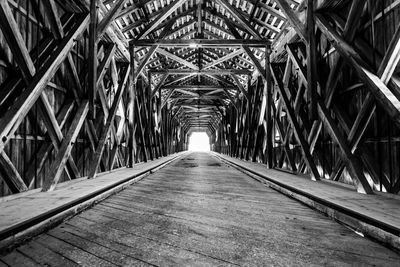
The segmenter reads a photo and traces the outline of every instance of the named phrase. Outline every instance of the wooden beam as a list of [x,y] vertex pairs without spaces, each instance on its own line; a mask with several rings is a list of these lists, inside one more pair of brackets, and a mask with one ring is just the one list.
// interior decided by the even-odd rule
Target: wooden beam
[[135,104],[137,120],[137,126],[139,130],[140,139],[143,152],[143,157],[144,155],[143,161],[146,162],[147,162],[149,156],[148,155],[148,148],[146,145],[146,137],[148,137],[149,136],[145,136],[145,130],[143,126],[142,120],[142,116],[141,112],[142,108],[141,109],[139,99],[137,96],[135,100],[136,103]]
[[62,24],[59,16],[58,15],[57,6],[55,2],[55,0],[51,0],[47,1],[42,2],[48,16],[46,17],[49,19],[51,27],[50,28],[56,40],[61,40],[64,36],[64,32]]
[[103,34],[107,28],[115,19],[119,14],[122,8],[127,1],[128,0],[119,0],[118,2],[114,4],[110,10],[103,19],[102,19],[97,28],[97,38],[100,38]]
[[96,83],[96,88],[99,88],[100,84],[102,81],[107,69],[108,68],[116,50],[116,46],[115,43],[112,43],[105,53],[104,57],[97,70],[96,79],[97,79],[95,85]]
[[75,117],[62,143],[59,151],[57,155],[50,168],[51,172],[45,179],[42,189],[43,192],[52,191],[54,190],[60,178],[64,168],[66,162],[69,157],[76,139],[79,133],[84,122],[89,108],[88,100],[84,100],[78,110]]
[[[33,188],[36,176],[40,173],[46,161],[49,156],[51,151],[53,148],[53,143],[44,143],[39,149],[36,153],[37,160],[36,164],[33,162],[30,163],[27,171],[26,172],[27,180],[30,189]],[[75,101],[67,101],[61,109],[57,117],[57,123],[62,131],[73,110],[75,106]],[[43,132],[46,133],[46,131]]]
[[[40,96],[40,101],[38,101],[38,105],[41,116],[48,130],[48,133],[52,141],[54,147],[56,151],[58,151],[63,140],[64,136],[55,116],[52,108],[44,91]],[[69,157],[67,162],[66,169],[68,175],[70,179],[74,179],[80,177],[79,171],[72,157]]]
[[36,101],[47,84],[56,72],[74,44],[74,40],[85,30],[89,22],[89,15],[83,15],[78,19],[76,24],[60,43],[43,66],[34,76],[31,82],[4,115],[0,121],[0,153],[3,149],[8,141],[8,136],[13,134]]
[[199,70],[199,68],[195,65],[178,56],[167,51],[161,48],[158,48],[156,52],[167,57],[189,68],[195,70]]
[[277,88],[286,108],[287,114],[288,114],[288,118],[293,127],[295,135],[302,149],[301,150],[306,163],[311,173],[311,179],[315,181],[320,180],[320,176],[312,156],[310,152],[309,144],[305,139],[302,132],[301,128],[297,120],[297,117],[294,111],[283,87],[282,81],[278,79],[272,67],[271,68],[271,74],[276,84],[277,84]]
[[163,108],[168,102],[168,101],[171,97],[175,91],[175,89],[174,89],[172,90],[171,90],[162,102],[161,104],[161,108]]
[[[138,67],[135,71],[135,74],[133,78],[135,82],[136,81],[141,72],[142,72],[148,63],[151,58],[152,58],[159,46],[157,45],[152,45],[144,58],[140,63]],[[165,38],[169,32],[175,21],[176,20],[172,20],[171,22],[166,25],[160,34],[158,38],[161,39]],[[131,46],[136,46],[133,44],[131,44]]]
[[[267,78],[265,75],[265,71],[262,67],[259,61],[255,56],[254,54],[247,45],[243,45],[242,47],[252,62],[254,66],[263,78],[265,82]],[[241,37],[239,33],[229,20],[225,19],[225,22],[233,35],[236,39],[240,39]],[[263,46],[268,48],[269,46],[267,42],[265,42]]]
[[[266,131],[265,135],[266,139],[267,149],[266,153],[267,157],[267,164],[269,168],[274,168],[273,155],[273,149],[274,151],[273,143],[275,138],[273,132],[273,111],[272,106],[274,106],[273,95],[272,93],[273,89],[272,78],[271,71],[270,54],[266,46],[265,59],[265,63],[266,69],[262,76],[265,76],[264,80],[263,97],[265,96],[266,102],[265,113],[266,127]],[[290,153],[288,153],[289,158]],[[296,168],[294,165],[294,169]]]
[[89,101],[90,119],[94,119],[96,115],[95,112],[95,104],[97,93],[96,95],[97,89],[97,63],[98,65],[97,56],[98,49],[97,40],[97,27],[98,19],[97,15],[98,13],[97,6],[99,0],[92,0],[90,3],[90,19],[88,47],[88,80],[87,97]]
[[[288,142],[284,142],[283,145],[283,147],[284,149],[290,165],[292,169],[293,173],[297,171],[297,169],[293,155],[293,154],[289,146]],[[284,132],[284,128],[281,121],[277,120],[275,120],[275,123],[279,132],[280,136],[284,138],[285,139],[286,135],[290,132],[288,131]],[[272,105],[272,107],[275,113],[276,113],[276,109],[274,105]]]
[[208,85],[178,85],[174,86],[169,85],[171,86],[166,86],[162,87],[163,90],[180,89],[190,90],[199,91],[214,91],[223,89],[232,90],[237,90],[237,88],[233,86],[228,87],[226,86],[220,85],[222,86]]
[[238,49],[225,56],[219,58],[208,64],[203,67],[203,69],[207,69],[224,62],[233,58],[240,55],[240,54],[244,53],[244,51],[241,47],[240,49]]
[[335,124],[324,104],[319,101],[318,104],[318,111],[322,120],[325,124],[331,135],[339,146],[339,147],[342,152],[345,161],[354,184],[357,189],[357,192],[362,193],[369,194],[373,194],[373,191],[364,175],[362,167],[357,157],[353,155],[346,141]]
[[13,55],[16,62],[17,62],[20,69],[25,80],[29,80],[31,75],[33,76],[35,67],[27,49],[25,45],[25,42],[19,30],[19,27],[15,20],[11,10],[9,6],[8,1],[0,1],[0,27],[3,32],[3,35],[9,45],[9,47],[13,49],[18,49],[19,53]]
[[[340,108],[337,108],[337,106],[329,101],[325,106],[331,105],[335,112],[339,122],[345,132],[348,136],[348,143],[353,154],[363,133],[364,132],[373,113],[374,108],[371,108],[373,98],[371,93],[368,92],[366,99],[354,123],[350,130],[350,122],[344,118],[344,115]],[[360,147],[361,157],[368,171],[371,175],[372,179],[376,182],[380,179],[374,162],[365,147]],[[318,137],[322,129],[322,121],[314,122],[312,129],[309,134],[308,138],[308,142],[310,145],[310,150],[313,155]],[[293,46],[289,43],[287,50],[289,54],[289,59],[291,58],[298,69],[300,77],[304,80],[306,86],[308,85],[305,76],[305,72],[306,72],[298,58],[293,51]],[[336,180],[338,179],[345,165],[344,160],[340,158],[330,175],[331,179]],[[385,175],[382,181],[385,189],[387,185]],[[301,95],[303,94],[299,89],[298,93]],[[354,166],[358,166],[356,162]],[[296,100],[295,105],[297,105]]]
[[245,90],[243,86],[240,82],[236,75],[235,74],[231,74],[231,76],[234,81],[239,89],[245,97],[248,101],[249,100],[249,96],[247,91]]
[[135,159],[134,159],[136,148],[135,143],[136,145],[135,134],[135,118],[136,106],[135,108],[136,100],[136,81],[135,77],[136,73],[134,56],[135,58],[135,47],[130,45],[130,58],[131,56],[130,63],[130,82],[128,96],[127,114],[128,122],[127,126],[129,135],[127,138],[128,155],[127,157],[128,161],[126,165],[129,169],[134,167]]
[[[101,121],[105,120],[106,121],[109,115],[110,107],[109,101],[108,101],[104,87],[104,83],[102,82],[98,90],[100,100],[104,116],[105,117],[101,118]],[[118,141],[117,138],[116,131],[114,123],[112,126],[111,124],[111,134],[112,136],[111,141]]]
[[[343,37],[346,41],[352,43],[352,42],[357,31],[361,16],[364,9],[365,4],[365,0],[354,0],[351,5],[350,10],[348,14],[348,20],[344,26]],[[325,85],[325,102],[328,108],[330,107],[335,91],[337,83],[338,83],[340,76],[339,72],[342,67],[343,63],[343,59],[340,57],[333,57],[332,67]]]
[[[58,125],[57,120],[55,116],[52,108],[49,103],[47,99],[47,95],[42,91],[38,102],[39,106],[39,111],[41,112],[43,120],[48,130],[49,135],[53,143],[56,150],[59,150],[59,145],[63,138],[63,135]],[[61,23],[57,15],[54,1],[48,1],[44,6],[49,14],[50,20],[54,22],[55,25],[52,25],[52,27],[54,34],[57,39],[64,37],[63,30]],[[23,74],[26,83],[29,84],[36,71],[34,64],[29,57],[26,62],[22,61],[19,63],[24,64],[23,70],[28,72]],[[77,168],[73,159],[69,157],[68,162],[67,169],[66,169],[68,176],[72,179],[76,178],[80,176],[78,168]],[[14,55],[26,54],[24,53],[28,51],[18,50],[24,47],[14,46],[10,43],[10,48],[13,52]],[[6,163],[9,161],[5,160],[4,162]]]
[[198,74],[207,75],[229,75],[233,74],[240,75],[250,75],[251,73],[252,72],[246,69],[231,69],[211,70],[195,70],[175,69],[165,69],[163,70],[155,70],[149,71],[149,73],[154,74],[159,74],[180,75],[185,75],[189,74],[200,75]]
[[140,63],[138,67],[135,72],[134,79],[134,81],[136,81],[140,74],[144,69],[145,67],[148,63],[151,58],[155,53],[158,47],[159,46],[155,45],[151,47],[150,48],[148,52],[147,52],[145,57]]
[[0,174],[9,189],[12,193],[18,193],[29,190],[28,189],[28,188],[15,167],[7,155],[4,151],[1,151],[0,160]]
[[[136,36],[135,40],[138,40],[145,37],[150,33],[163,21],[167,18],[181,6],[185,1],[186,0],[178,0],[173,2],[165,8],[161,14],[147,25],[144,30],[143,30]],[[135,44],[133,45],[137,46],[139,45]]]
[[228,1],[224,0],[215,0],[215,2],[216,2],[222,6],[226,10],[246,29],[254,38],[258,39],[262,39],[260,33],[251,25],[249,21],[248,21],[239,13],[237,9],[231,6]]
[[252,39],[222,39],[218,40],[214,39],[147,39],[143,40],[134,40],[129,43],[139,47],[148,46],[152,46],[157,45],[161,47],[182,47],[199,48],[199,47],[203,48],[230,47],[240,47],[244,45],[251,47],[265,47],[266,44],[270,44],[269,40],[265,39],[256,40]]
[[170,85],[175,84],[182,81],[192,77],[196,75],[197,74],[185,74],[185,75],[179,78],[173,80],[163,85],[166,86],[172,86]]
[[164,83],[168,77],[168,74],[164,74],[157,85],[152,92],[151,95],[150,99],[154,99],[153,98],[158,91],[161,90],[161,89],[164,84]]
[[[18,29],[13,29],[18,31],[14,33],[15,36],[7,38],[7,41],[10,42],[9,46],[16,58],[19,64],[25,83],[29,84],[36,72],[34,65],[34,63],[30,57],[28,52],[24,44],[22,43],[19,45],[14,45],[14,41],[22,38],[20,34]],[[52,108],[48,105],[47,96],[43,93],[41,93],[39,101],[40,106],[40,110],[46,115],[44,118],[50,118],[44,121],[49,130],[50,136],[57,146],[60,140],[62,139],[62,135],[61,131],[57,131],[58,127]],[[70,178],[74,178],[79,177],[79,172],[73,160],[69,159],[68,167]],[[17,176],[16,168],[13,166],[2,166],[9,175],[13,176],[7,179],[18,180],[19,174]],[[15,22],[13,18],[5,17],[4,19],[10,23],[3,26],[5,27],[10,26]],[[46,3],[45,7],[49,6],[49,8],[53,7],[54,2],[51,1]],[[12,162],[6,159],[2,159],[2,163],[6,164],[10,164]],[[23,55],[28,55],[28,57],[24,57]],[[8,11],[4,14],[8,15]],[[62,38],[62,35],[57,36]],[[0,155],[7,155],[3,153]],[[4,11],[8,10],[7,9],[3,10]],[[61,136],[61,139],[58,138]]]
[[200,36],[202,33],[203,28],[202,25],[202,12],[203,0],[199,0],[197,4],[197,9],[196,13],[197,19],[197,32]]
[[300,19],[298,15],[290,6],[287,0],[277,0],[274,2],[276,2],[289,21],[292,26],[295,30],[298,35],[307,43],[308,39],[307,41],[306,29],[304,24]]
[[108,114],[106,123],[102,129],[102,132],[95,152],[90,162],[91,162],[89,168],[88,179],[95,178],[104,150],[105,145],[112,125],[113,125],[115,116],[121,99],[124,92],[129,75],[130,67],[128,66],[122,75],[123,78],[119,85],[118,89],[114,98],[113,103]]
[[316,14],[316,23],[323,33],[331,42],[336,49],[357,73],[359,77],[367,86],[375,96],[382,106],[396,123],[400,126],[400,101],[382,81],[379,77],[366,67],[367,65],[358,54],[335,30],[321,14]]
[[306,45],[307,49],[307,84],[308,82],[307,91],[308,99],[310,103],[309,106],[309,117],[311,121],[318,119],[317,108],[317,83],[318,79],[317,74],[317,52],[315,31],[314,14],[314,0],[307,0],[307,36],[308,44]]
[[377,74],[385,84],[388,84],[400,60],[400,27],[399,24],[394,35],[392,38],[388,48],[382,61],[378,70]]

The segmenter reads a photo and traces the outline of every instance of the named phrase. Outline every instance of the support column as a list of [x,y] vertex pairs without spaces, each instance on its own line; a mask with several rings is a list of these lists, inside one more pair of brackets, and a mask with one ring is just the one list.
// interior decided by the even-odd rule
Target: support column
[[135,63],[135,47],[131,45],[130,50],[130,64],[131,68],[130,73],[130,80],[129,93],[128,91],[129,97],[129,104],[128,111],[129,109],[128,120],[128,130],[129,134],[128,143],[128,160],[127,167],[133,168],[135,160],[135,147],[134,149],[135,141],[135,127],[134,123],[135,113],[135,107],[136,89],[135,70],[136,72]]
[[272,108],[273,103],[272,94],[272,83],[270,63],[270,50],[267,45],[265,48],[265,75],[266,79],[264,89],[264,94],[266,97],[266,110],[265,114],[267,126],[266,136],[267,144],[267,164],[268,168],[274,168],[273,153],[273,125]]
[[307,13],[307,37],[308,41],[307,46],[307,69],[308,95],[308,99],[310,103],[309,106],[309,115],[310,121],[318,120],[317,101],[317,74],[316,70],[317,66],[316,51],[316,45],[314,19],[314,0],[308,0]]
[[88,73],[88,87],[87,94],[89,101],[89,118],[94,119],[96,114],[95,113],[95,106],[97,78],[97,12],[97,0],[92,0],[90,4],[90,14],[89,37],[89,61],[88,68],[89,66]]

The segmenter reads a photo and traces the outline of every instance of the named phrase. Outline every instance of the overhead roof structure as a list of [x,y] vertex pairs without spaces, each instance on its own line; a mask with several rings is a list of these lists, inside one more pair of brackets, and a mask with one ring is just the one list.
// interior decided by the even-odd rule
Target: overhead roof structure
[[[195,208],[184,216],[211,214],[210,203],[221,203],[228,217],[231,210],[224,208],[233,205],[240,222],[254,218],[247,211],[257,189],[259,209],[251,210],[259,215],[263,205],[268,204],[279,222],[289,211],[276,206],[275,193],[266,195],[243,179],[241,172],[230,178],[232,166],[273,188],[323,212],[392,248],[400,250],[400,198],[400,12],[400,0],[37,0],[0,0],[0,208],[6,215],[0,213],[0,255],[3,247],[11,246],[81,210],[172,162],[178,160],[157,174],[158,178],[139,190],[152,216],[138,216],[153,221],[155,208],[164,210],[169,205],[181,212],[187,198],[192,209],[195,202],[213,200],[200,209]],[[25,260],[46,243],[35,246],[28,245],[9,254],[0,256],[0,265]],[[210,138],[203,148],[214,152],[207,154],[186,154],[190,137],[195,131]],[[365,263],[380,254],[378,262],[384,262],[389,253],[370,255],[362,248],[345,248],[351,260],[357,254]],[[61,249],[42,261],[40,252],[30,261],[40,263],[57,259],[63,263],[66,250],[50,244],[46,250]],[[318,219],[316,227],[332,238],[336,251],[342,251],[337,236],[347,240],[351,236],[327,231]],[[138,196],[126,196],[119,212],[132,212]],[[125,230],[125,220],[133,231],[144,222],[130,221],[132,216],[124,214],[119,228]],[[164,238],[164,220],[161,225],[151,224],[163,233],[156,238]],[[276,235],[283,243],[274,249],[286,248],[286,239]],[[178,244],[174,249],[181,249],[182,240],[171,235]],[[290,229],[299,222],[287,219]],[[242,264],[232,252],[232,263]],[[304,224],[310,223],[308,215],[303,215]],[[316,257],[319,263],[326,263],[326,258]],[[245,200],[237,210],[237,199]],[[63,238],[72,234],[59,230]],[[264,211],[260,219],[270,219]],[[348,262],[346,257],[339,256],[341,262]],[[113,219],[104,220],[106,228]],[[162,204],[158,207],[152,206],[157,200]],[[295,241],[293,251],[300,252]],[[103,256],[104,248],[95,251]]]
[[277,41],[290,27],[285,14],[280,5],[295,10],[299,7],[299,1],[264,1],[254,0],[244,1],[220,0],[216,1],[200,0],[178,1],[132,1],[104,1],[103,3],[110,13],[114,11],[114,23],[133,49],[137,63],[136,76],[142,75],[151,85],[154,94],[161,94],[162,106],[171,105],[181,123],[187,127],[195,127],[214,132],[227,106],[238,97],[246,97],[249,85],[257,74],[265,75],[265,58]]

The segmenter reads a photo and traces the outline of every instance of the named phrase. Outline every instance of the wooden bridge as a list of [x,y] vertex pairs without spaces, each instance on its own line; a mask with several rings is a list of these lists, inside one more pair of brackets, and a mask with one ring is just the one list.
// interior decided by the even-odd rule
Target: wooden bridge
[[[400,0],[342,0],[0,0],[0,266],[124,265],[187,266],[243,265],[248,266],[338,266],[355,265],[400,266],[400,14]],[[196,134],[203,134],[208,141],[199,147],[209,152],[188,151]]]

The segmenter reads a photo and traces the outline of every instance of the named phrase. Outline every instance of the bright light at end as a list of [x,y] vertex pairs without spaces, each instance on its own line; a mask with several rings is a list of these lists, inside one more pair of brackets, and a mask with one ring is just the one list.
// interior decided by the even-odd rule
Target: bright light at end
[[195,132],[191,134],[189,140],[189,151],[210,151],[210,146],[209,139],[208,135],[204,132]]

